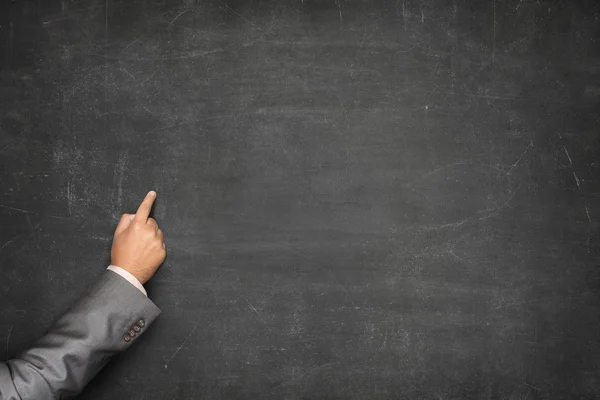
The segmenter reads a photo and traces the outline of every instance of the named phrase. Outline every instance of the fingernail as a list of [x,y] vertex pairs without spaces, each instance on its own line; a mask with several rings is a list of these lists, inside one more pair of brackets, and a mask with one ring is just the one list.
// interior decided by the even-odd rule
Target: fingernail
[[155,191],[151,191],[150,190],[149,195],[156,196],[156,192]]

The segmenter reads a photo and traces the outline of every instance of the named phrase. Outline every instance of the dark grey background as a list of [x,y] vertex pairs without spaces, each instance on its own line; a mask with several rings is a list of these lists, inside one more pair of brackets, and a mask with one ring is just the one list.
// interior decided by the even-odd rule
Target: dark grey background
[[148,189],[160,193],[154,214],[167,235],[168,259],[149,286],[150,297],[164,310],[162,316],[132,349],[112,363],[80,397],[87,399],[325,399],[470,398],[525,399],[597,398],[600,388],[600,239],[598,234],[600,181],[600,7],[597,1],[325,0],[263,1],[47,0],[4,2],[0,14],[2,48],[0,100],[0,358],[13,357],[47,329],[108,264],[112,234],[121,213],[134,211]]

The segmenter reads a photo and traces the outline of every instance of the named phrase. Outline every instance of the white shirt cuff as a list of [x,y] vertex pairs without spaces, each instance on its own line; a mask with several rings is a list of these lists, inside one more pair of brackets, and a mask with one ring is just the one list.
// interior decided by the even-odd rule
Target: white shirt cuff
[[132,274],[125,270],[119,267],[114,265],[110,265],[107,269],[114,272],[122,277],[129,282],[139,290],[147,297],[147,293],[143,286],[139,281],[139,280],[132,275]]

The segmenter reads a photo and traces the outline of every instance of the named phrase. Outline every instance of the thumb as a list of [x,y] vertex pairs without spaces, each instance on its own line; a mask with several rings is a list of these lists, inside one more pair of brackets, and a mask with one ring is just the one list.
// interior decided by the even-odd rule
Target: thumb
[[133,220],[135,216],[135,214],[123,214],[117,227],[114,236],[116,237],[120,235],[123,231],[127,229]]

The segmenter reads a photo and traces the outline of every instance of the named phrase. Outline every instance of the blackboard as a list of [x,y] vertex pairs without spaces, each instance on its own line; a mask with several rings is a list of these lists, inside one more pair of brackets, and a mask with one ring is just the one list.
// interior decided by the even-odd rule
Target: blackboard
[[148,189],[159,192],[154,214],[165,233],[169,257],[147,290],[164,313],[136,345],[113,361],[82,394],[81,399],[338,399],[591,398],[599,393],[600,328],[599,261],[600,129],[600,8],[597,2],[416,0],[381,1],[317,0],[272,1],[26,0],[3,3],[1,12],[0,129],[0,357],[9,359],[25,348],[80,296],[108,264],[112,234],[121,213],[132,212]]

